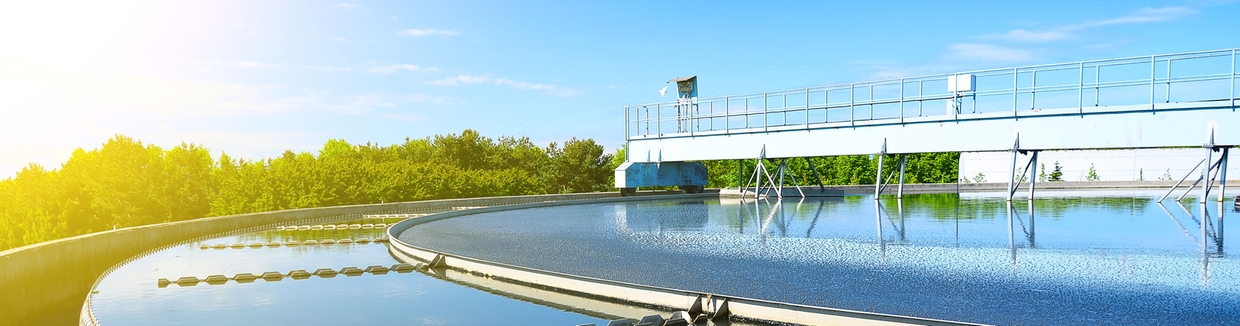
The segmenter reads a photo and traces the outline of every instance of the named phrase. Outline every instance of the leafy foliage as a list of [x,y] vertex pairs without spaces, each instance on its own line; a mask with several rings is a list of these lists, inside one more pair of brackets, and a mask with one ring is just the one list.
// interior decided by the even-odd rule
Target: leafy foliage
[[573,139],[541,148],[525,137],[488,138],[471,129],[458,134],[438,135],[422,139],[408,139],[396,145],[353,144],[337,139],[328,140],[317,153],[287,151],[278,157],[258,160],[235,159],[224,153],[214,160],[206,147],[188,143],[166,150],[119,134],[95,150],[76,150],[58,171],[31,164],[14,177],[0,181],[0,250],[38,242],[121,227],[214,216],[297,208],[435,199],[611,190],[614,165],[613,155],[604,154],[602,146],[589,139]]

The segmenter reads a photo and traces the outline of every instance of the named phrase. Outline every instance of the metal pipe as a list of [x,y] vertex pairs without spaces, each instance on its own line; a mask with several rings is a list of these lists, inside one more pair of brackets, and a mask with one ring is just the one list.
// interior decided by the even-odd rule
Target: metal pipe
[[[1222,155],[1219,173],[1219,181],[1220,187],[1219,191],[1218,202],[1222,202],[1224,201],[1226,182],[1226,175],[1228,162],[1229,152],[1230,147],[1224,147],[1222,150]],[[1220,210],[1220,214],[1222,214],[1222,210]]]
[[1083,75],[1084,63],[1081,63],[1079,69],[1078,93],[1078,114],[1083,115]]
[[906,165],[906,154],[900,154],[900,160],[899,167],[900,171],[899,178],[899,182],[897,192],[897,198],[902,199],[904,181]]
[[1150,78],[1149,82],[1150,96],[1150,107],[1152,111],[1154,108],[1154,92],[1155,94],[1154,85],[1156,56],[1150,56]]
[[730,119],[731,115],[730,108],[730,97],[725,97],[725,117],[724,115],[725,121],[725,134],[730,134]]
[[[1013,68],[1013,113],[1015,117],[1018,105],[1018,76],[1019,72],[1018,68]],[[1010,195],[1009,198],[1010,201]]]
[[850,110],[850,123],[855,125],[855,84],[850,85],[850,106],[849,104]]
[[[1037,163],[1038,155],[1040,151],[1033,151],[1031,159],[1030,168],[1027,170],[1029,174],[1030,183],[1029,194],[1029,199],[1031,207],[1031,213],[1032,211],[1032,203],[1034,196],[1036,186],[1037,176],[1037,170],[1038,166]],[[1032,213],[1031,215],[1031,227],[1032,225]]]
[[1100,72],[1101,66],[1096,66],[1095,69],[1095,107],[1099,106],[1100,100],[1100,91],[1099,87],[1100,83]]
[[1172,60],[1168,58],[1167,62],[1166,73],[1166,94],[1165,103],[1170,103],[1171,87],[1171,66]]
[[1236,79],[1236,56],[1237,52],[1234,48],[1232,51],[1232,57],[1231,64],[1232,68],[1230,80],[1231,82],[1231,97],[1230,101],[1234,111],[1236,105],[1235,102],[1236,95],[1235,94],[1236,87],[1235,83]]
[[765,131],[769,130],[769,116],[768,111],[769,107],[768,102],[768,93],[763,93],[763,122],[764,126],[763,130]]
[[868,120],[873,120],[874,118],[874,95],[873,88],[874,90],[874,85],[870,85],[869,88],[868,102],[870,103],[869,106],[869,116]]
[[661,105],[657,105],[656,108],[656,126],[657,136],[661,137],[662,135],[661,122],[662,118],[661,111]]
[[[1205,161],[1204,159],[1196,165],[1179,181],[1165,194],[1156,202],[1161,203],[1167,197],[1175,191],[1187,178],[1193,174],[1193,172],[1197,170]],[[1194,185],[1197,183],[1195,181]]]
[[1018,152],[1016,148],[1011,149],[1012,155],[1010,175],[1008,182],[1008,188],[1007,201],[1009,202],[1012,200],[1015,189],[1014,180],[1018,177],[1015,175],[1015,171]]
[[876,174],[876,180],[875,187],[874,200],[878,202],[882,189],[882,183],[883,181],[881,176],[883,167],[883,159],[885,155],[886,149],[885,142],[882,151],[878,155],[878,162]]
[[900,84],[900,105],[899,103],[900,119],[901,123],[903,123],[905,114],[904,113],[904,101],[905,103],[904,94],[904,79],[901,79]]
[[810,92],[809,88],[805,88],[805,118],[804,122],[807,130],[809,129],[809,125],[810,121],[809,117],[810,115]]
[[[1211,168],[1212,168],[1211,164],[1206,164],[1206,168],[1203,172],[1203,179],[1205,183],[1202,187],[1202,191],[1201,196],[1200,203],[1205,203],[1208,196],[1211,182],[1210,176]],[[1206,162],[1211,162],[1212,155],[1213,151],[1213,144],[1209,144],[1210,147],[1206,148],[1207,155],[1206,156]]]
[[630,108],[629,106],[625,106],[624,112],[625,116],[625,139],[626,141],[630,139],[630,114],[629,110]]
[[1036,75],[1037,71],[1033,71],[1032,73],[1031,92],[1031,108],[1032,110],[1036,110],[1036,92],[1037,88],[1036,83]]

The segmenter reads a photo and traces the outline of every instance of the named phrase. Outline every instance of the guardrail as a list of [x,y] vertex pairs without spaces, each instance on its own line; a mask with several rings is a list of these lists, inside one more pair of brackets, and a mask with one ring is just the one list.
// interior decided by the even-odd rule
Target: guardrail
[[1080,115],[1118,112],[1114,110],[1093,110],[1093,108],[1118,107],[1124,112],[1158,111],[1156,103],[1224,101],[1217,106],[1236,107],[1236,66],[1237,49],[1179,53],[982,70],[726,96],[625,106],[625,140],[636,140],[705,135],[766,132],[774,130],[851,127],[862,121],[884,120],[902,123],[910,117],[920,121],[952,121],[983,113],[1014,118],[1046,109],[1074,109]]

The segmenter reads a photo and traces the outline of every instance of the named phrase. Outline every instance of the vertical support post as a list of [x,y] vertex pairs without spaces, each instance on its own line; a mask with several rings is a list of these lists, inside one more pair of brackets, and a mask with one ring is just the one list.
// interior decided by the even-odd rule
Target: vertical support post
[[737,172],[738,170],[737,179],[738,189],[741,190],[742,196],[743,198],[744,189],[744,185],[742,181],[744,169],[743,168],[743,160],[739,159],[737,161],[737,167],[738,165]]
[[1100,102],[1100,73],[1101,65],[1096,65],[1095,68],[1095,107],[1099,106]]
[[[1224,147],[1221,152],[1221,160],[1219,174],[1219,182],[1220,186],[1218,198],[1218,202],[1222,202],[1224,201],[1226,182],[1226,176],[1228,163],[1229,151],[1230,147]],[[1222,210],[1220,210],[1221,215]],[[1221,227],[1218,229],[1221,230]],[[1219,238],[1221,239],[1221,235]]]
[[[1037,161],[1040,151],[1033,151],[1032,153],[1030,167],[1028,172],[1029,174],[1030,183],[1028,200],[1030,201],[1030,210],[1032,213],[1032,202],[1034,199],[1034,195],[1036,186],[1038,165]],[[1031,225],[1032,227],[1032,220]]]
[[874,198],[877,201],[879,198],[882,188],[882,181],[883,159],[886,153],[886,139],[884,139],[881,150],[878,154],[878,161],[876,175],[875,191]]
[[900,118],[900,122],[903,123],[905,114],[904,113],[904,91],[905,83],[903,78],[901,78],[900,83],[900,100],[899,104]]
[[1234,111],[1236,106],[1235,101],[1236,95],[1235,93],[1236,87],[1235,83],[1236,79],[1236,68],[1237,50],[1233,48],[1232,53],[1232,57],[1231,64],[1232,68],[1230,82],[1231,80],[1231,95],[1229,100]]
[[782,158],[780,164],[778,168],[779,174],[777,190],[782,198],[782,188],[784,184],[784,179],[786,167],[787,158]]
[[906,162],[906,154],[900,154],[900,158],[899,167],[900,171],[899,178],[899,182],[897,190],[897,198],[902,199],[904,180],[905,176]]
[[869,120],[873,120],[874,118],[874,99],[873,94],[874,94],[873,90],[874,86],[872,83],[869,87],[868,104],[869,102]]
[[661,138],[662,133],[661,124],[662,117],[661,112],[661,104],[657,104],[656,107],[656,133],[657,137]]
[[742,116],[744,118],[745,124],[745,128],[750,128],[749,121],[750,120],[749,115],[749,108],[748,104],[750,98],[746,97],[743,100],[743,107],[744,105]]
[[[1204,204],[1209,194],[1209,189],[1212,182],[1210,175],[1213,166],[1212,153],[1214,149],[1213,146],[1213,138],[1211,134],[1211,142],[1206,147],[1206,160],[1205,169],[1203,170],[1202,179],[1205,183],[1202,188],[1200,203]],[[1203,220],[1202,225],[1206,224]]]
[[923,116],[923,107],[924,99],[922,98],[924,95],[924,80],[919,80],[918,104],[918,115],[919,117]]
[[1015,174],[1015,170],[1017,163],[1017,159],[1018,151],[1015,146],[1011,151],[1012,154],[1010,176],[1008,181],[1007,194],[1007,201],[1010,202],[1013,198],[1014,189],[1016,176]]
[[725,109],[724,107],[725,113],[724,117],[725,119],[725,134],[730,134],[730,119],[731,115],[730,108],[730,97],[725,97]]

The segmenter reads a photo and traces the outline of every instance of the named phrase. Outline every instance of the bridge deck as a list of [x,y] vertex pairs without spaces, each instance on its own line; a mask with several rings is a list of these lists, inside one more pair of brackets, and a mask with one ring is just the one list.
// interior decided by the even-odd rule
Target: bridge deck
[[900,153],[1009,150],[1016,147],[1019,133],[1019,149],[1044,150],[1177,147],[1204,145],[1213,129],[1214,145],[1229,146],[1240,145],[1240,133],[1233,130],[1240,118],[1236,111],[1236,49],[1218,50],[998,69],[701,99],[685,98],[670,102],[625,107],[626,137],[630,162],[664,162],[754,158],[765,148],[767,158],[867,154],[881,152]]

